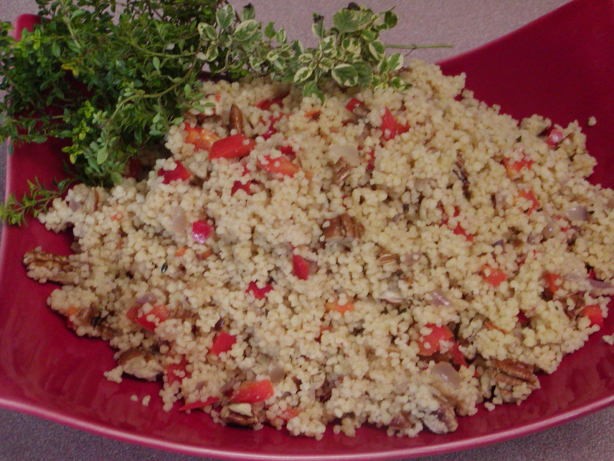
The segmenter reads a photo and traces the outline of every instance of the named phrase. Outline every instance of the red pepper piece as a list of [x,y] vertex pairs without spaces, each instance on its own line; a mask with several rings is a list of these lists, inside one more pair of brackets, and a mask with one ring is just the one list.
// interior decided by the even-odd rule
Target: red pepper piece
[[480,272],[482,277],[484,281],[496,288],[502,283],[507,280],[507,275],[503,271],[498,268],[486,264],[482,266]]
[[274,395],[274,388],[272,382],[266,378],[265,380],[255,381],[247,381],[241,384],[239,388],[235,391],[230,400],[234,403],[256,403],[265,401]]
[[293,274],[301,280],[307,280],[309,277],[312,263],[301,256],[296,254],[292,254]]
[[545,282],[549,292],[553,295],[559,290],[561,282],[560,281],[560,275],[554,273],[546,272],[543,276]]
[[221,330],[215,337],[211,347],[208,354],[215,355],[220,355],[221,353],[229,351],[236,342],[236,338],[235,336]]
[[126,314],[131,321],[139,325],[145,330],[153,332],[158,325],[169,318],[169,312],[166,306],[162,305],[154,305],[151,310],[145,313],[142,305],[134,305]]
[[604,325],[604,321],[603,314],[599,305],[588,305],[581,311],[581,315],[588,318],[591,326],[597,325],[602,329]]
[[552,148],[556,148],[563,140],[565,136],[562,130],[553,126],[548,132],[546,139],[546,143]]
[[288,157],[282,156],[273,158],[267,155],[258,163],[259,167],[268,172],[268,173],[277,174],[293,177],[294,175],[300,171],[300,167],[292,162]]
[[345,107],[347,110],[353,113],[357,109],[366,109],[366,106],[364,102],[356,98],[350,98]]
[[190,373],[186,370],[187,362],[184,356],[179,363],[170,364],[166,366],[164,375],[166,382],[170,385],[176,382],[180,382],[185,378],[190,378]]
[[185,404],[179,408],[179,411],[188,411],[196,409],[201,409],[207,406],[210,406],[220,401],[219,397],[212,396],[203,401],[197,401]]
[[399,123],[394,116],[390,110],[386,107],[382,116],[381,131],[382,129],[382,138],[386,141],[392,139],[398,135],[408,131],[409,129],[409,125],[404,125]]
[[533,191],[531,190],[521,190],[518,195],[522,198],[527,200],[528,201],[532,203],[527,211],[529,215],[534,211],[540,207],[540,204]]
[[287,145],[282,146],[278,147],[278,150],[283,154],[292,159],[296,158],[296,153],[291,146]]
[[196,220],[192,225],[192,236],[194,241],[198,243],[202,244],[212,235],[213,231],[213,226],[204,220]]
[[249,180],[244,183],[238,180],[236,180],[236,182],[235,180],[231,189],[231,195],[233,195],[240,190],[242,190],[248,195],[252,195],[251,186],[254,182],[255,181]]
[[252,280],[249,284],[246,292],[250,293],[257,299],[264,299],[269,292],[273,289],[272,285],[267,283],[261,288],[259,288],[256,282]]
[[423,356],[430,356],[440,351],[441,348],[440,341],[453,342],[454,337],[450,329],[446,326],[439,326],[432,324],[425,325],[432,330],[430,333],[424,336],[421,336],[418,342],[419,350],[419,354]]
[[185,123],[184,128],[186,132],[185,142],[193,145],[199,149],[204,150],[209,150],[215,142],[220,139],[216,133],[206,129],[199,126],[195,126]]
[[164,184],[168,184],[174,181],[182,180],[185,181],[189,180],[192,176],[189,170],[187,170],[183,164],[179,161],[175,161],[175,166],[172,170],[168,170],[162,169],[158,170],[158,176],[162,176]]
[[272,98],[265,99],[260,101],[256,104],[256,107],[263,110],[270,110],[270,108],[274,105],[278,105],[280,108],[283,107],[283,98],[284,100],[286,96],[287,98],[288,93],[285,93],[285,94]]
[[215,142],[211,147],[209,155],[209,159],[220,159],[218,158],[234,159],[241,158],[248,155],[251,152],[255,145],[255,140],[246,137],[242,134],[236,134],[221,139]]
[[506,158],[502,161],[507,171],[508,176],[511,178],[517,177],[521,170],[526,169],[531,169],[534,161],[530,159],[526,156],[523,156],[521,160],[513,161],[510,159]]

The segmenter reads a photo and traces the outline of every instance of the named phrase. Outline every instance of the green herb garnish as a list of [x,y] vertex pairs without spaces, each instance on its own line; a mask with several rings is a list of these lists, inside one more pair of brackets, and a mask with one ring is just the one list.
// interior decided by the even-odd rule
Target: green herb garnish
[[[204,75],[235,79],[251,75],[268,75],[275,80],[301,86],[304,94],[322,98],[324,86],[334,83],[342,87],[390,86],[400,88],[406,85],[397,75],[404,62],[401,53],[387,54],[379,33],[396,26],[397,16],[391,11],[380,13],[352,4],[333,15],[331,28],[326,28],[322,16],[314,15],[313,31],[319,42],[314,48],[306,48],[297,41],[288,41],[286,32],[271,23],[265,25],[256,20],[254,8],[248,5],[239,12],[226,2],[215,0],[132,0],[125,3],[97,0],[37,0],[41,22],[32,32],[24,31],[20,42],[10,38],[10,23],[0,23],[0,91],[5,91],[0,103],[0,141],[43,142],[50,137],[68,140],[68,146],[63,149],[78,179],[92,185],[109,186],[119,182],[126,171],[128,162],[150,146],[159,144],[172,123],[180,123],[182,114],[190,107],[198,108],[200,80]],[[0,209],[1,217],[7,222],[20,223],[24,218],[13,217],[11,210],[39,212],[50,201],[38,200],[20,208],[13,196]],[[37,194],[44,190],[35,181]]]

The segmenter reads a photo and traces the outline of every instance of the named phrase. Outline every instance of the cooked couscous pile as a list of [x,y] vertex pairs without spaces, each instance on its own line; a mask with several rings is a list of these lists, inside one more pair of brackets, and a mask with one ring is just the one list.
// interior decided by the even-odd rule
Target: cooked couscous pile
[[590,334],[602,328],[614,276],[614,191],[586,182],[596,162],[586,153],[584,136],[575,123],[564,129],[537,115],[519,122],[474,99],[460,76],[445,77],[437,66],[414,61],[402,76],[412,85],[404,91],[386,89],[347,93],[331,88],[324,101],[302,97],[299,90],[261,80],[202,84],[204,112],[193,111],[167,135],[168,158],[159,159],[143,180],[128,178],[110,190],[77,185],[39,219],[52,231],[73,230],[75,253],[65,258],[35,249],[24,257],[30,277],[62,284],[47,300],[53,309],[66,316],[77,334],[103,337],[116,351],[117,367],[106,376],[118,381],[125,375],[163,382],[160,394],[168,411],[205,411],[220,423],[259,428],[264,424],[320,439],[328,425],[350,436],[364,423],[386,428],[389,434],[414,436],[424,429],[441,434],[457,429],[457,415],[473,415],[478,406],[522,401],[539,386],[539,373],[554,373],[563,356],[581,347]]

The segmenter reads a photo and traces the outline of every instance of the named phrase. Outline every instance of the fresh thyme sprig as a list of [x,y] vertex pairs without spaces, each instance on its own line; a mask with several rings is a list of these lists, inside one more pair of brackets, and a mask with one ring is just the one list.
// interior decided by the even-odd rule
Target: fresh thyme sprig
[[[379,33],[395,26],[398,18],[392,10],[380,13],[352,4],[332,16],[332,26],[326,29],[323,16],[314,15],[313,31],[318,40],[316,47],[306,48],[297,41],[289,41],[285,31],[271,23],[265,25],[256,20],[254,8],[248,5],[239,12],[222,0],[132,0],[124,3],[106,0],[37,0],[41,22],[32,32],[24,31],[20,42],[10,38],[10,23],[0,23],[0,91],[5,92],[0,102],[0,141],[42,142],[51,137],[67,140],[64,150],[78,178],[90,184],[109,186],[120,181],[130,160],[152,145],[159,145],[171,124],[180,122],[182,114],[190,107],[198,108],[202,73],[234,80],[248,76],[268,75],[273,79],[302,87],[304,94],[323,98],[325,86],[332,83],[345,87],[391,86],[399,88],[406,84],[397,76],[404,59],[400,53],[387,54]],[[3,207],[7,211],[20,203],[14,198]],[[34,210],[34,206],[25,206],[24,210]],[[11,218],[5,211],[4,220]]]
[[66,179],[59,181],[54,181],[53,189],[48,189],[41,185],[38,178],[34,178],[34,180],[28,181],[28,191],[18,200],[14,195],[10,194],[7,198],[4,204],[0,204],[0,219],[11,225],[22,225],[25,221],[26,215],[31,215],[35,217],[50,206],[54,199],[61,196],[74,180],[70,179]]

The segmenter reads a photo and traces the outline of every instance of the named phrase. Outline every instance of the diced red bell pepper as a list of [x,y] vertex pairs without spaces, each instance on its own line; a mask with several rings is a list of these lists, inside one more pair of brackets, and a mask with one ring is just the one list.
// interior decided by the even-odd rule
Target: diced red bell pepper
[[265,380],[255,381],[247,381],[241,384],[239,388],[235,391],[230,400],[234,403],[256,403],[265,401],[274,395],[274,388],[272,382],[266,378]]
[[288,157],[282,156],[273,158],[267,155],[258,163],[259,167],[265,171],[272,174],[278,174],[292,177],[300,171],[300,167],[292,162]]
[[307,280],[309,277],[312,263],[301,256],[297,254],[292,254],[293,274],[301,280]]
[[543,276],[544,280],[549,291],[551,293],[554,295],[560,287],[561,282],[560,281],[560,275],[553,273],[547,272],[543,274]]
[[352,97],[353,98],[350,98],[345,107],[347,110],[353,113],[357,109],[366,109],[366,106],[364,102],[356,98]]
[[409,129],[409,125],[404,125],[399,123],[394,116],[390,110],[386,107],[382,116],[381,131],[382,129],[382,138],[386,141],[392,139],[398,135],[408,131]]
[[285,94],[272,98],[265,99],[260,101],[256,104],[256,107],[263,110],[270,110],[270,108],[274,105],[278,105],[280,108],[283,107],[283,100],[286,96],[287,98],[288,93],[285,93]]
[[591,327],[592,326],[596,325],[603,329],[604,324],[604,319],[603,314],[599,305],[586,305],[581,312],[581,315],[589,319]]
[[251,152],[255,145],[255,140],[246,137],[242,134],[234,134],[216,141],[211,147],[209,155],[209,159],[221,159],[219,158],[234,159],[241,158],[248,155]]
[[203,401],[198,401],[187,403],[180,407],[178,411],[188,411],[196,409],[201,409],[207,406],[210,406],[220,401],[219,397],[212,396]]
[[519,324],[524,327],[530,323],[530,321],[529,319],[523,311],[519,311],[517,318]]
[[546,137],[546,142],[551,148],[555,148],[561,143],[565,136],[562,130],[553,126],[549,131]]
[[169,318],[169,311],[165,305],[154,305],[149,312],[143,312],[143,305],[138,304],[129,309],[126,315],[131,321],[139,325],[145,330],[153,332],[158,325]]
[[520,197],[527,200],[527,201],[531,202],[531,206],[530,207],[527,211],[528,214],[530,214],[541,206],[533,191],[531,190],[522,190],[518,193]]
[[187,170],[183,164],[179,161],[175,161],[176,166],[172,170],[168,170],[162,169],[158,170],[158,176],[162,176],[164,184],[168,184],[174,181],[180,180],[185,181],[189,180],[192,176],[189,170]]
[[199,149],[204,150],[209,150],[215,142],[220,139],[218,135],[214,132],[202,127],[198,126],[194,126],[187,123],[183,125],[186,132],[185,142],[193,145]]
[[251,293],[256,299],[264,299],[269,292],[273,290],[273,286],[267,283],[261,288],[259,288],[256,281],[250,282],[246,291],[247,293]]
[[269,118],[269,125],[266,132],[263,133],[262,136],[265,140],[268,139],[274,135],[278,131],[276,127],[276,123],[282,118],[281,114],[277,116],[271,115]]
[[456,227],[452,230],[455,235],[460,235],[464,236],[467,241],[471,242],[474,240],[474,236],[466,231],[460,223],[457,223]]
[[418,341],[419,350],[419,354],[423,356],[430,356],[440,351],[441,348],[440,341],[453,342],[454,338],[453,334],[447,326],[439,326],[432,324],[425,325],[432,331],[428,334],[420,337]]
[[278,150],[283,154],[292,159],[296,158],[296,153],[292,147],[288,145],[286,145],[278,147]]
[[375,150],[372,150],[367,153],[367,171],[371,171],[374,170],[375,166]]
[[480,273],[484,281],[496,288],[502,283],[507,280],[507,275],[500,269],[486,264],[481,267]]
[[196,220],[192,225],[192,237],[194,241],[200,244],[204,244],[207,239],[211,236],[214,230],[212,225],[207,222],[208,221],[202,220]]
[[215,355],[220,355],[221,353],[229,351],[236,342],[236,338],[235,336],[223,331],[216,334],[211,347],[208,354]]
[[346,302],[345,304],[341,304],[338,302],[329,302],[325,304],[325,306],[326,310],[331,311],[336,311],[341,313],[342,314],[346,313],[347,312],[352,311],[356,308],[352,302]]
[[449,351],[452,361],[452,363],[460,367],[462,366],[467,367],[468,365],[465,357],[461,351],[458,343],[455,341]]
[[514,161],[510,159],[506,158],[503,161],[505,167],[507,171],[507,173],[510,178],[514,178],[518,176],[518,175],[522,169],[531,169],[534,161],[530,159],[526,156],[523,156],[522,159]]
[[249,180],[244,183],[238,180],[236,180],[236,182],[235,180],[231,189],[231,195],[233,195],[240,190],[242,190],[248,195],[252,195],[251,186],[254,182],[255,181]]
[[299,409],[290,407],[286,409],[279,414],[279,418],[283,420],[283,421],[287,423],[290,420],[294,418],[300,414],[300,410]]
[[186,370],[187,362],[184,356],[178,364],[176,363],[170,364],[166,366],[164,374],[166,382],[170,385],[176,382],[180,382],[185,378],[189,378],[191,374]]

